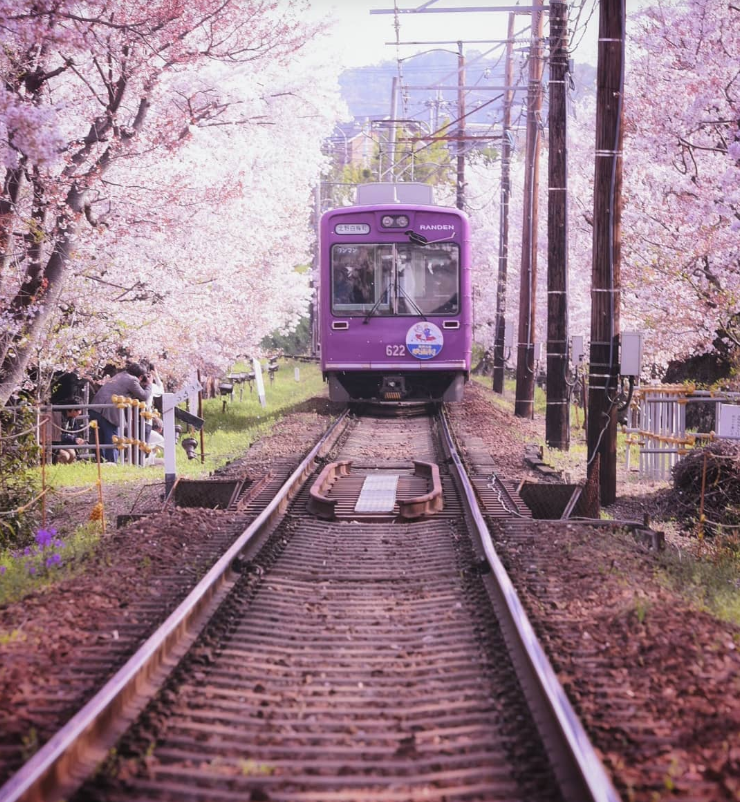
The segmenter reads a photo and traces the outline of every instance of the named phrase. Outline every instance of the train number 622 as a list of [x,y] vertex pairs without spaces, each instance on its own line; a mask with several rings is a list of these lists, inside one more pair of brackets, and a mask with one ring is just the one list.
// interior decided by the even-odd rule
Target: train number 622
[[404,345],[386,345],[386,356],[405,356],[406,351]]

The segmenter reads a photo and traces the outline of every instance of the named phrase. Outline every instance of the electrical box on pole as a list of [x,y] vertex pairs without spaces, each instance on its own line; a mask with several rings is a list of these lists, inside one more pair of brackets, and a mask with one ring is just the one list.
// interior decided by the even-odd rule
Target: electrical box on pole
[[514,325],[512,321],[509,320],[505,321],[504,340],[504,345],[510,352],[514,345]]
[[573,335],[571,338],[571,362],[574,367],[577,367],[583,363],[584,357],[584,337],[581,335]]
[[642,366],[643,337],[641,332],[622,332],[621,337],[621,344],[620,375],[625,376],[640,377]]

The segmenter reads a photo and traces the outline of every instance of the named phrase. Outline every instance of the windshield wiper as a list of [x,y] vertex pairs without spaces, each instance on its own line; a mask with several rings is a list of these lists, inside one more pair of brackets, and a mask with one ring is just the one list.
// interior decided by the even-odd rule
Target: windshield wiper
[[367,324],[369,320],[377,311],[387,294],[390,288],[390,281],[385,289],[373,306],[365,316],[363,320],[363,324]]
[[399,282],[398,289],[410,305],[411,309],[427,323],[427,318],[421,309],[418,305],[404,289]]

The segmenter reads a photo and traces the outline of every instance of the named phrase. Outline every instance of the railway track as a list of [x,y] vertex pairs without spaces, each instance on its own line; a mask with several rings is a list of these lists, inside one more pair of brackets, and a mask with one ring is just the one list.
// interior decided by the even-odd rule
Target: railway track
[[[0,790],[0,800],[66,798],[77,788],[75,799],[300,800],[560,800],[617,799],[538,644],[487,535],[484,517],[523,518],[527,514],[514,489],[491,474],[474,479],[486,510],[480,509],[443,417],[382,418],[366,415],[340,420],[295,471],[282,490],[228,550],[166,623],[75,718]],[[404,505],[439,492],[420,519],[399,518]],[[82,777],[108,753],[103,769],[80,786]],[[420,473],[413,461],[437,468]],[[319,472],[331,479],[316,489]],[[345,465],[329,475],[327,463]],[[107,752],[126,729],[113,755]]]

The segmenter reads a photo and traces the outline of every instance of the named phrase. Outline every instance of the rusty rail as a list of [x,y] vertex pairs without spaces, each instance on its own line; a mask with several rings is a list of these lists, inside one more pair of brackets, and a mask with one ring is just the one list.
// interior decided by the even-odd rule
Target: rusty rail
[[455,471],[472,527],[476,530],[491,572],[490,592],[492,601],[536,723],[547,749],[565,798],[593,802],[619,802],[619,797],[555,673],[536,635],[520,599],[498,554],[459,453],[446,415],[442,412],[439,417],[440,427],[450,459],[450,467]]
[[310,488],[308,508],[311,513],[322,519],[329,520],[335,519],[335,509],[338,499],[330,499],[326,494],[339,477],[349,475],[352,462],[347,460],[328,463],[321,472]]
[[425,476],[432,481],[432,490],[423,495],[404,500],[399,500],[399,516],[403,519],[412,519],[443,510],[444,505],[443,500],[443,493],[438,464],[414,460],[414,474],[418,476]]

